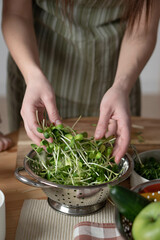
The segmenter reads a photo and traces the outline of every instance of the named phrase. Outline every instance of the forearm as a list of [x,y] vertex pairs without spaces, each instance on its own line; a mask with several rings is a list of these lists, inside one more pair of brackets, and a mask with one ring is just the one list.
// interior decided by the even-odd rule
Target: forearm
[[142,36],[138,38],[134,37],[129,37],[125,35],[122,44],[119,59],[118,66],[115,78],[114,85],[115,86],[120,86],[129,94],[138,77],[149,59],[154,49],[156,42],[156,34],[155,34],[151,36]]
[[135,23],[135,25],[131,32],[130,30],[126,29],[126,30],[122,43],[120,53],[117,70],[114,83],[113,86],[119,86],[123,89],[129,94],[133,86],[137,79],[150,57],[153,51],[156,44],[158,24],[159,22],[159,17],[160,3],[155,2],[157,3],[153,5],[148,22],[148,26],[143,12],[141,19],[139,22]]
[[27,83],[29,80],[31,75],[35,73],[36,72],[40,71],[40,67],[38,50],[36,40],[33,24],[32,16],[31,13],[29,17],[20,15],[15,12],[10,12],[6,10],[6,11],[3,12],[2,24],[2,28],[5,40],[11,54],[16,63],[23,75]]

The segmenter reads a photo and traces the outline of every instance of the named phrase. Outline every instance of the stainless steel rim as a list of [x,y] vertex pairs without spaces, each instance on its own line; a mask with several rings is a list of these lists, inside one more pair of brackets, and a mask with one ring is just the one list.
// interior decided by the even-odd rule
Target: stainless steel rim
[[33,158],[32,157],[34,156],[35,152],[34,150],[30,151],[28,155],[24,159],[24,167],[25,169],[28,173],[31,176],[37,181],[51,187],[61,188],[72,189],[93,189],[98,187],[99,188],[103,188],[107,186],[109,184],[114,185],[118,184],[123,181],[127,179],[130,175],[132,171],[134,168],[134,163],[131,157],[127,152],[124,157],[121,161],[125,161],[123,160],[127,158],[128,160],[128,166],[129,164],[127,171],[121,177],[116,180],[112,181],[108,183],[98,184],[100,185],[86,186],[75,186],[67,185],[57,184],[53,182],[51,182],[47,180],[36,175],[30,168],[28,164],[28,160],[27,157]]
[[144,183],[142,183],[130,189],[136,192],[140,192],[142,190],[146,187],[150,186],[154,184],[160,184],[160,179],[156,179],[154,180],[150,180]]

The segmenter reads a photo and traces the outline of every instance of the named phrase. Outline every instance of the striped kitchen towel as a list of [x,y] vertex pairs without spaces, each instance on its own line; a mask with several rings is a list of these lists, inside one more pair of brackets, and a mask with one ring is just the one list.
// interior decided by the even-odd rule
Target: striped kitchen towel
[[74,240],[123,240],[123,239],[120,235],[114,223],[99,223],[84,221],[86,222],[81,222],[74,226],[73,236]]

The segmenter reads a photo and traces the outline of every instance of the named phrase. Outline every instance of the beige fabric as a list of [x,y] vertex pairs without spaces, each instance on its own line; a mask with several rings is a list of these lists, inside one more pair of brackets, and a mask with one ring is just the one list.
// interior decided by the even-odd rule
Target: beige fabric
[[94,214],[87,216],[79,217],[75,217],[63,214],[58,212],[51,208],[46,200],[25,200],[22,208],[20,217],[17,229],[16,236],[15,240],[69,240],[73,240],[73,232],[74,226],[80,222],[85,221],[89,221],[101,223],[114,223],[114,207],[108,202],[104,208],[100,211]]

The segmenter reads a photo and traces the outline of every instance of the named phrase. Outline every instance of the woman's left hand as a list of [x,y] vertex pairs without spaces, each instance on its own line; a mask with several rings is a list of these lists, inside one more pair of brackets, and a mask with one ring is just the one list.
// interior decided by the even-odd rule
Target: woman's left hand
[[105,94],[101,102],[100,109],[100,114],[98,123],[96,128],[95,135],[95,139],[100,139],[105,136],[106,137],[113,135],[117,136],[116,137],[115,147],[114,148],[113,155],[115,158],[115,162],[118,164],[126,152],[128,148],[130,141],[130,117],[129,102],[128,93],[120,87],[115,86],[113,85]]

